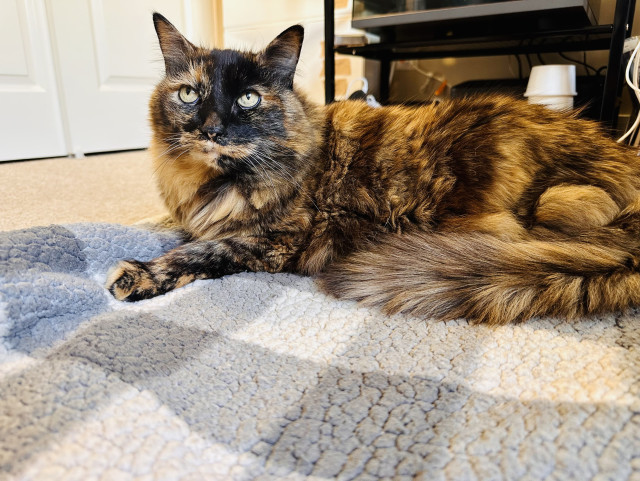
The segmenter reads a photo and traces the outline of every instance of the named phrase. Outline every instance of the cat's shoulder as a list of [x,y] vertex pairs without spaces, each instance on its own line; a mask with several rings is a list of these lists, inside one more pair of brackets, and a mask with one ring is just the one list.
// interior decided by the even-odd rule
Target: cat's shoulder
[[379,107],[373,107],[361,100],[347,100],[332,103],[326,107],[325,112],[327,122],[340,131],[347,132],[352,129],[367,128],[374,128],[392,120],[398,120],[404,118],[409,119],[416,115],[431,115],[432,106],[425,106],[418,108],[399,105],[394,105]]

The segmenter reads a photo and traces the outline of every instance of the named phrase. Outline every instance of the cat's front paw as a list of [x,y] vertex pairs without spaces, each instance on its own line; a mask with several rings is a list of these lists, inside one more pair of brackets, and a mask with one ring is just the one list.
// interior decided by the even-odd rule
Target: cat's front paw
[[110,269],[107,275],[106,287],[109,291],[116,299],[131,302],[154,297],[162,293],[159,285],[149,268],[145,263],[133,260],[128,260],[120,262]]

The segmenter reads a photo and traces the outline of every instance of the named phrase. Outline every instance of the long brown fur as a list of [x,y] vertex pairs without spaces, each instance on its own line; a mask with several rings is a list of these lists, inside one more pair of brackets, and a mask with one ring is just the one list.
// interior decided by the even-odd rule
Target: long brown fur
[[[112,270],[107,285],[117,299],[136,300],[158,295],[197,279],[212,278],[246,270],[318,275],[321,286],[334,295],[381,307],[388,313],[402,312],[444,319],[463,317],[471,320],[498,324],[546,315],[572,318],[640,306],[640,161],[635,151],[610,139],[595,122],[502,96],[456,100],[420,107],[393,106],[375,109],[360,101],[337,102],[323,108],[309,103],[292,85],[303,34],[299,25],[284,31],[263,52],[210,51],[193,46],[158,13],[154,18],[168,74],[154,92],[150,107],[154,135],[151,147],[161,192],[172,215],[194,239],[151,262],[125,261]],[[262,103],[247,111],[239,108],[234,98],[247,91],[258,92]],[[185,84],[199,90],[201,104],[181,105],[177,93]]]

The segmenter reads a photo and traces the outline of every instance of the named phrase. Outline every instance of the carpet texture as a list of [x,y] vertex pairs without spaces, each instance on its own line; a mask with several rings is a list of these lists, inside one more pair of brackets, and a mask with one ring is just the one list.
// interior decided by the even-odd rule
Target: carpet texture
[[153,176],[152,160],[146,150],[95,155],[82,158],[59,158],[14,162],[0,162],[0,190],[2,197],[0,204],[0,230],[5,231],[42,225],[84,222],[101,222],[131,224],[150,217],[166,214],[166,209],[158,193]]
[[445,323],[400,316],[392,317],[323,295],[309,277],[247,273],[194,283],[155,299],[130,304],[114,301],[102,286],[108,267],[121,258],[149,259],[181,242],[173,233],[111,224],[69,224],[0,233],[0,479],[41,480],[377,479],[478,480],[640,480],[640,314],[634,312],[569,323],[550,318],[496,328],[468,325],[463,319]]

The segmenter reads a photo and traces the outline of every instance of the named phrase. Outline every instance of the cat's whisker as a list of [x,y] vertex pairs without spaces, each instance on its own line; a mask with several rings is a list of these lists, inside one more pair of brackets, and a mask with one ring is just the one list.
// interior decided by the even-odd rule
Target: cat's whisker
[[161,153],[157,155],[162,156],[163,156],[173,151],[182,146],[180,139],[177,140],[169,144],[167,144],[168,148],[164,151]]
[[269,175],[262,162],[260,158],[255,156],[254,154],[250,154],[247,158],[251,158],[256,161],[254,165],[260,170],[264,173],[264,177],[262,177],[266,183],[270,184],[271,187],[275,196],[278,197],[278,191],[275,186],[272,179]]
[[283,155],[279,155],[277,159],[276,159],[271,156],[263,154],[263,158],[269,161],[268,166],[269,169],[273,169],[283,175],[283,180],[290,182],[293,186],[298,188],[299,192],[303,193],[318,211],[321,211],[314,201],[310,193],[306,192],[296,178],[287,169],[292,167],[283,163],[282,164],[283,157],[295,158],[295,154],[293,151],[289,151],[287,156]]
[[169,157],[164,153],[157,156],[161,161],[157,166],[154,172],[154,177],[161,170],[166,166],[173,162],[189,151],[189,147],[185,147],[184,151],[178,150],[179,154],[177,157]]
[[251,156],[246,156],[248,157],[242,158],[247,160],[255,170],[256,173],[265,183],[269,181],[268,177],[266,176],[266,172],[260,172],[260,170],[258,170],[258,165],[252,160]]
[[191,149],[187,148],[182,152],[181,152],[178,156],[171,160],[176,161],[181,157],[181,156],[188,152],[189,152],[189,150]]
[[165,157],[161,157],[161,161],[154,170],[153,175],[156,176],[160,170],[161,170],[166,166],[169,164],[170,161],[171,160]]
[[159,156],[165,157],[169,157],[169,155],[177,150],[181,150],[179,149],[184,146],[181,145],[176,145],[172,147],[159,154]]

